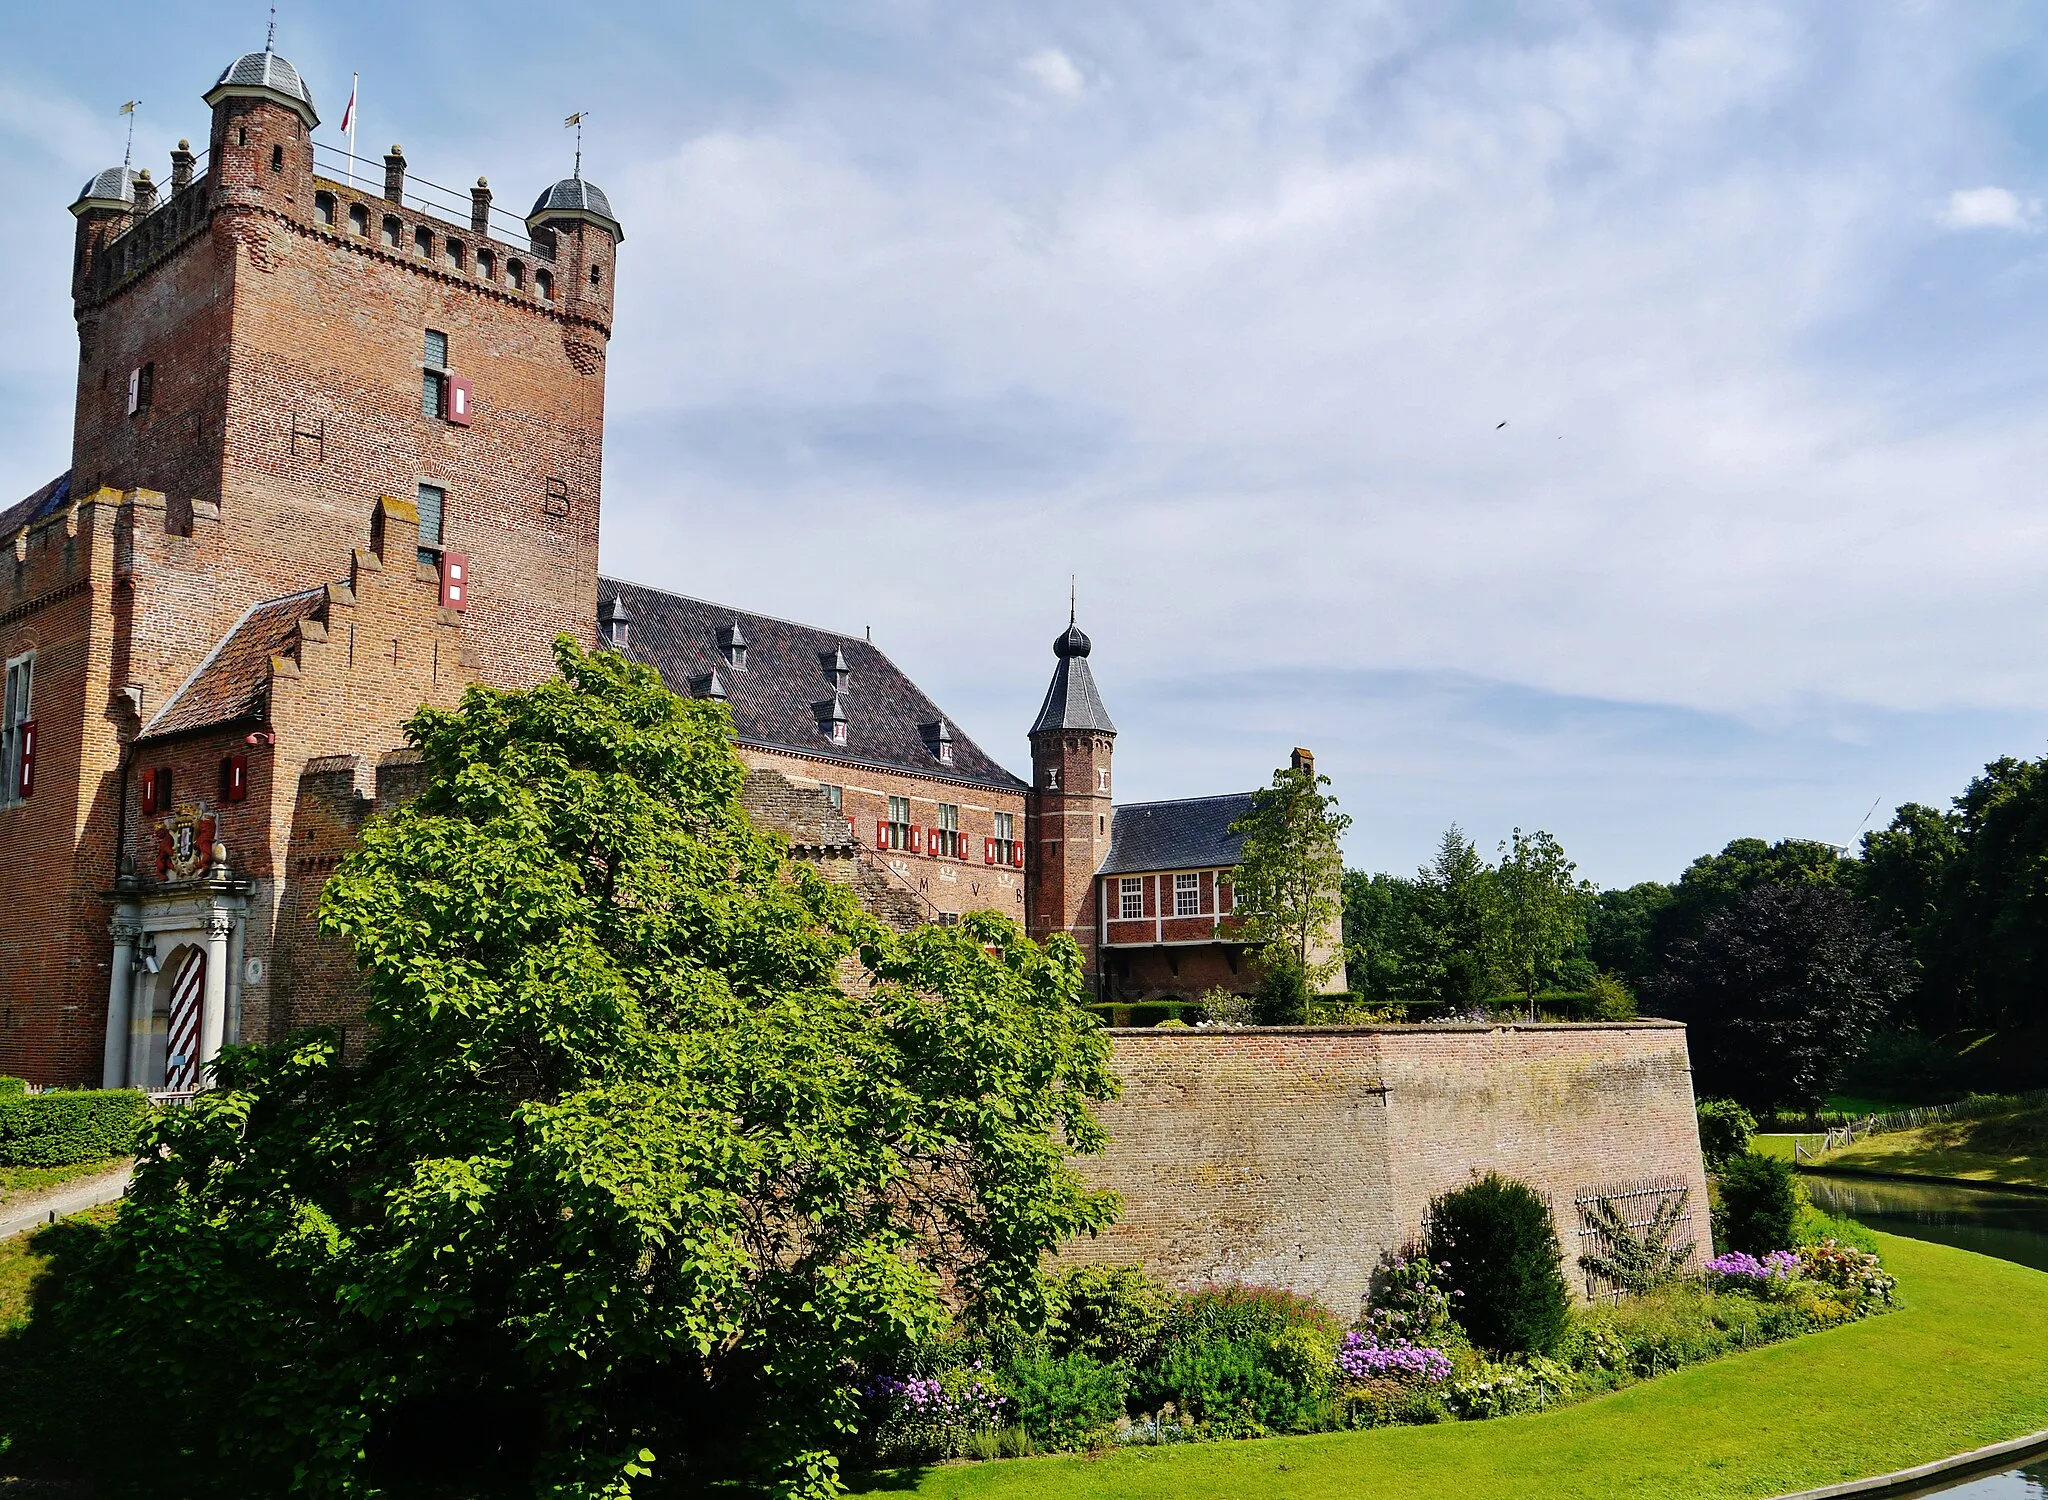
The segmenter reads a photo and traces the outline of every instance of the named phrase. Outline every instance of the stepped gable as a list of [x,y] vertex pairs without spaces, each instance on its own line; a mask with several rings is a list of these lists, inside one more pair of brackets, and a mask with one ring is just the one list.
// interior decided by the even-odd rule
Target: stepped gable
[[22,500],[0,511],[0,538],[10,537],[23,527],[64,506],[70,499],[71,474],[68,470]]
[[1233,867],[1239,863],[1244,835],[1230,832],[1230,825],[1244,817],[1252,808],[1254,793],[1247,792],[1116,807],[1113,816],[1111,848],[1099,874]]
[[[702,696],[713,694],[712,677],[730,708],[741,744],[1021,792],[1026,785],[994,761],[868,640],[607,578],[600,581],[600,598],[622,600],[632,621],[626,655],[656,667],[671,690]],[[833,709],[834,695],[845,716],[846,741],[836,744],[820,728]],[[952,762],[942,765],[933,751],[939,724],[948,726]],[[733,626],[739,627],[745,667],[735,666],[730,655]]]
[[273,655],[287,650],[298,636],[300,624],[318,613],[328,599],[327,589],[318,588],[255,604],[216,646],[211,654],[144,728],[139,739],[156,739],[244,719],[262,720]]

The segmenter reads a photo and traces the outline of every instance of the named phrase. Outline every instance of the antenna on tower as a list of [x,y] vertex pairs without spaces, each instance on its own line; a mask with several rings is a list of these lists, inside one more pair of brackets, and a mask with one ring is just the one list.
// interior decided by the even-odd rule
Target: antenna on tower
[[124,154],[124,169],[132,164],[132,151],[135,119],[134,117],[141,100],[131,100],[122,105],[119,112],[128,117],[127,144]]
[[576,138],[574,178],[580,181],[580,168],[583,130],[582,125],[589,111],[579,111],[567,117],[564,122],[565,128],[575,128]]

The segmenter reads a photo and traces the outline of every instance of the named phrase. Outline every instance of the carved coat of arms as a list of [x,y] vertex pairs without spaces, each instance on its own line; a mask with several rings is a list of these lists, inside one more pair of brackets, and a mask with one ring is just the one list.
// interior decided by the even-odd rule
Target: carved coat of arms
[[185,879],[194,876],[206,865],[214,841],[215,819],[195,806],[182,805],[156,823],[156,835],[159,878]]

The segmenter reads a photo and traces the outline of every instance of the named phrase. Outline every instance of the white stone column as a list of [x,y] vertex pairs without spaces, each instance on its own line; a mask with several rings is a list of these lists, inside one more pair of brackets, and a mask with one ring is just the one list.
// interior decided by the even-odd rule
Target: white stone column
[[223,1044],[226,1018],[229,955],[228,950],[234,919],[228,913],[214,912],[205,917],[206,947],[206,969],[204,977],[199,1052],[199,1087],[207,1087],[206,1070],[217,1057]]
[[107,1026],[103,1054],[103,1088],[114,1089],[125,1087],[127,1082],[135,944],[141,929],[130,914],[117,915],[112,925],[113,952],[108,999]]

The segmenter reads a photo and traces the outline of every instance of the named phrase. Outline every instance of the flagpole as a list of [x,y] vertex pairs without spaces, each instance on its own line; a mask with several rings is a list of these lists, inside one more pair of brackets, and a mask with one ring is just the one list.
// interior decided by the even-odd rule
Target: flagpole
[[347,168],[348,186],[353,188],[353,168],[356,152],[356,140],[359,82],[359,74],[352,73],[352,84],[347,115],[348,119],[348,164]]

